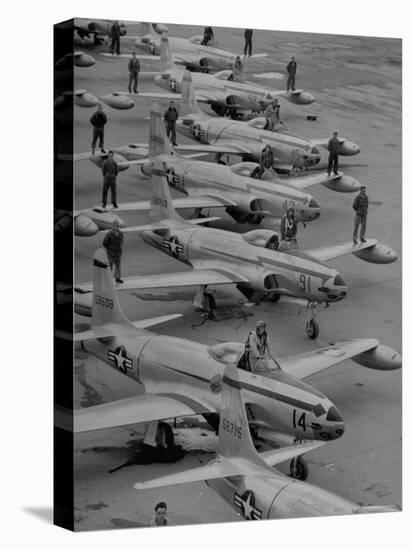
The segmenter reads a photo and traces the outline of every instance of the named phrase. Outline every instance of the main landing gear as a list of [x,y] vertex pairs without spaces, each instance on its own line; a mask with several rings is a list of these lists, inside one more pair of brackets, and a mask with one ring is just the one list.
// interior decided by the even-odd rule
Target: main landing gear
[[184,452],[181,446],[175,445],[173,431],[171,427],[168,423],[164,422],[152,421],[146,428],[143,443],[139,455],[139,463],[149,463],[158,462],[162,463],[175,462],[184,456]]
[[290,463],[290,476],[295,479],[302,481],[306,480],[308,476],[309,470],[307,463],[301,455],[292,459]]

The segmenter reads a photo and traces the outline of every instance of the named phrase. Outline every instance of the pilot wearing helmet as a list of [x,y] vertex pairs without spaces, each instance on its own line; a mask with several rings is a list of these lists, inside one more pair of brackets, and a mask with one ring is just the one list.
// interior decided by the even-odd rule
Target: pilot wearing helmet
[[263,321],[258,321],[255,330],[250,332],[245,346],[245,351],[240,360],[238,366],[239,367],[254,373],[267,370],[266,361],[269,357],[279,368],[279,366],[273,355],[272,348],[266,329],[266,323]]

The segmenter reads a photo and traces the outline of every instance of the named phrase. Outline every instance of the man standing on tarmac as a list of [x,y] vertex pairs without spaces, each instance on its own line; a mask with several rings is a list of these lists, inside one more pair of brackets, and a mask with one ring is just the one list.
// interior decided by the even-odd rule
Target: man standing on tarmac
[[329,140],[328,145],[329,157],[328,162],[328,166],[327,171],[329,177],[333,166],[333,171],[335,175],[338,175],[338,166],[339,156],[338,151],[339,153],[340,144],[338,138],[338,132],[334,131],[331,139]]
[[177,109],[175,107],[175,101],[170,101],[169,108],[165,112],[163,117],[166,124],[166,129],[168,138],[172,140],[172,145],[177,146],[176,139],[176,122],[179,116]]
[[97,104],[97,109],[90,119],[90,122],[93,127],[92,148],[92,153],[94,156],[97,141],[99,138],[99,147],[101,148],[101,152],[105,154],[104,145],[104,127],[107,122],[107,116],[103,111],[101,103]]
[[294,92],[295,90],[295,79],[297,68],[297,64],[295,60],[295,57],[291,57],[291,60],[286,67],[288,75],[287,86],[287,93],[291,88]]
[[137,86],[138,88],[138,76],[140,69],[140,64],[138,59],[136,56],[136,52],[133,52],[132,57],[129,61],[128,65],[129,75],[129,83],[128,90],[131,95],[132,91],[132,83],[133,85],[133,93],[138,94]]
[[103,163],[102,167],[102,171],[104,179],[103,183],[102,200],[102,207],[106,209],[108,190],[110,189],[111,193],[111,197],[113,208],[118,208],[117,201],[117,185],[116,180],[118,173],[118,166],[114,158],[113,151],[109,151],[107,159]]
[[361,226],[360,233],[360,238],[361,242],[365,243],[366,241],[365,237],[366,229],[367,216],[368,212],[369,200],[366,194],[366,187],[362,185],[359,195],[354,198],[353,208],[355,211],[354,229],[353,236],[353,243],[356,244],[358,243],[358,233],[359,225]]
[[106,233],[103,242],[103,246],[105,247],[111,271],[114,266],[114,276],[117,283],[123,283],[121,276],[120,268],[123,244],[124,237],[122,232],[119,227],[119,222],[116,218],[113,222],[112,229]]
[[111,52],[113,56],[116,50],[116,55],[120,55],[120,43],[121,29],[118,20],[116,20],[113,24],[111,28],[111,36],[112,40],[111,47]]

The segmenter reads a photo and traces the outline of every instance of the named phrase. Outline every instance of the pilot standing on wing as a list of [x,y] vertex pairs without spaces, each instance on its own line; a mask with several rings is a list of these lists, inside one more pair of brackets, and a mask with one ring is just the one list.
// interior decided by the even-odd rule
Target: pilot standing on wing
[[129,75],[129,83],[128,90],[131,95],[132,91],[132,83],[133,85],[133,93],[137,94],[138,92],[137,88],[138,84],[138,77],[140,69],[140,65],[139,61],[136,56],[136,52],[133,52],[132,57],[129,61],[128,65]]
[[244,57],[248,56],[247,55],[251,56],[252,54],[252,42],[253,30],[251,29],[245,29],[244,34],[245,41],[244,46]]
[[328,166],[327,171],[329,177],[333,166],[333,171],[335,175],[338,175],[338,170],[339,152],[340,144],[338,138],[338,132],[334,130],[332,138],[329,141],[327,146],[329,153]]
[[104,127],[107,122],[107,117],[103,110],[101,103],[98,102],[97,109],[91,117],[90,122],[93,128],[92,145],[92,153],[94,156],[97,142],[99,139],[99,147],[101,148],[101,152],[105,154],[104,145]]
[[295,60],[295,57],[291,57],[291,60],[286,67],[288,75],[287,84],[287,93],[291,87],[293,92],[294,90],[295,92],[295,80],[297,68],[297,64]]
[[166,123],[166,129],[168,138],[171,139],[173,145],[177,147],[176,138],[176,122],[179,116],[177,109],[175,107],[175,101],[170,101],[169,108],[165,112],[163,117]]
[[111,28],[111,36],[112,40],[111,47],[111,52],[113,56],[116,50],[116,55],[120,55],[120,44],[121,28],[119,23],[117,19],[113,24]]
[[263,361],[269,357],[276,363],[276,361],[273,355],[270,341],[266,329],[266,323],[263,321],[258,321],[255,330],[250,332],[246,346],[249,348],[248,353],[250,371],[255,373],[259,371]]
[[366,229],[367,216],[368,212],[369,200],[368,196],[366,194],[366,187],[362,185],[359,195],[356,196],[353,203],[353,208],[355,211],[354,229],[353,236],[353,243],[356,244],[358,243],[358,236],[359,224],[361,228],[360,231],[360,236],[361,242],[365,243],[366,241],[365,237]]
[[297,242],[296,238],[297,232],[297,222],[295,218],[294,211],[293,207],[289,207],[286,213],[282,219],[280,227],[282,242],[279,250],[282,248],[297,248]]

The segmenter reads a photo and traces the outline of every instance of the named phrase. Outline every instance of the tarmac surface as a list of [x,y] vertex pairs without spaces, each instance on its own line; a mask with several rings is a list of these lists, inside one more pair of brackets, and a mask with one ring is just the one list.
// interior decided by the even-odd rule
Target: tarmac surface
[[[293,54],[298,64],[296,85],[314,94],[317,102],[308,106],[294,106],[281,99],[281,118],[292,132],[313,138],[329,137],[333,130],[361,146],[361,154],[341,160],[340,169],[366,185],[370,201],[367,234],[392,247],[399,254],[397,263],[374,266],[349,255],[333,262],[349,286],[347,299],[319,313],[320,337],[310,342],[305,335],[305,314],[289,304],[263,302],[259,307],[243,308],[243,297],[234,289],[217,290],[215,294],[223,321],[209,321],[197,328],[190,327],[201,319],[191,306],[192,291],[120,292],[120,301],[126,315],[132,320],[168,313],[180,312],[184,316],[155,331],[212,345],[224,341],[244,341],[257,320],[265,319],[278,356],[300,353],[335,341],[359,337],[374,337],[402,354],[401,215],[402,75],[401,40],[298,33],[254,31],[254,53],[268,52],[269,58],[245,62],[247,77],[275,89],[286,85],[278,76]],[[177,439],[188,451],[184,459],[174,464],[133,465],[113,473],[108,472],[131,458],[143,433],[144,425],[77,435],[75,439],[75,505],[76,529],[85,530],[144,526],[154,517],[153,505],[164,499],[168,504],[168,516],[175,525],[241,520],[237,513],[202,482],[140,492],[132,488],[135,482],[196,466],[212,459],[216,439],[206,424],[196,419],[181,419],[176,428]],[[334,402],[345,419],[346,430],[343,437],[307,455],[310,471],[308,481],[363,505],[402,504],[402,391],[402,371],[384,372],[370,370],[349,361],[307,379]],[[298,230],[301,249],[351,240],[353,224],[352,194],[338,194],[320,186],[309,189],[322,208],[321,218]],[[138,385],[78,349],[75,361],[75,407],[85,407],[133,395],[139,392]],[[105,58],[92,51],[97,63],[89,68],[75,68],[75,88],[84,88],[97,96],[128,89],[127,59]],[[106,148],[148,140],[148,117],[151,100],[135,97],[136,106],[127,112],[107,108]],[[181,271],[186,266],[147,246],[139,237],[129,234],[125,236],[122,270],[124,276]],[[76,209],[100,205],[102,175],[91,162],[83,161],[75,165]],[[118,176],[118,198],[120,202],[151,198],[151,180],[139,176],[134,166]],[[76,283],[91,281],[93,252],[101,245],[102,236],[76,239]],[[88,120],[94,110],[75,108],[75,152],[90,151],[91,129]],[[219,45],[234,52],[243,50],[243,29],[214,28]],[[203,32],[200,27],[169,25],[169,35],[187,37]],[[239,226],[226,216],[215,225],[244,233],[256,226]],[[130,224],[146,223],[147,215],[121,215]],[[159,90],[152,82],[140,81],[139,91]],[[132,51],[133,41],[121,38],[122,51]],[[156,70],[156,62],[142,62],[142,70]],[[140,34],[140,25],[131,25],[128,34]],[[317,115],[317,121],[305,120],[308,113]],[[274,78],[256,79],[260,71]],[[287,473],[288,464],[279,468]],[[185,139],[178,135],[179,144]]]

